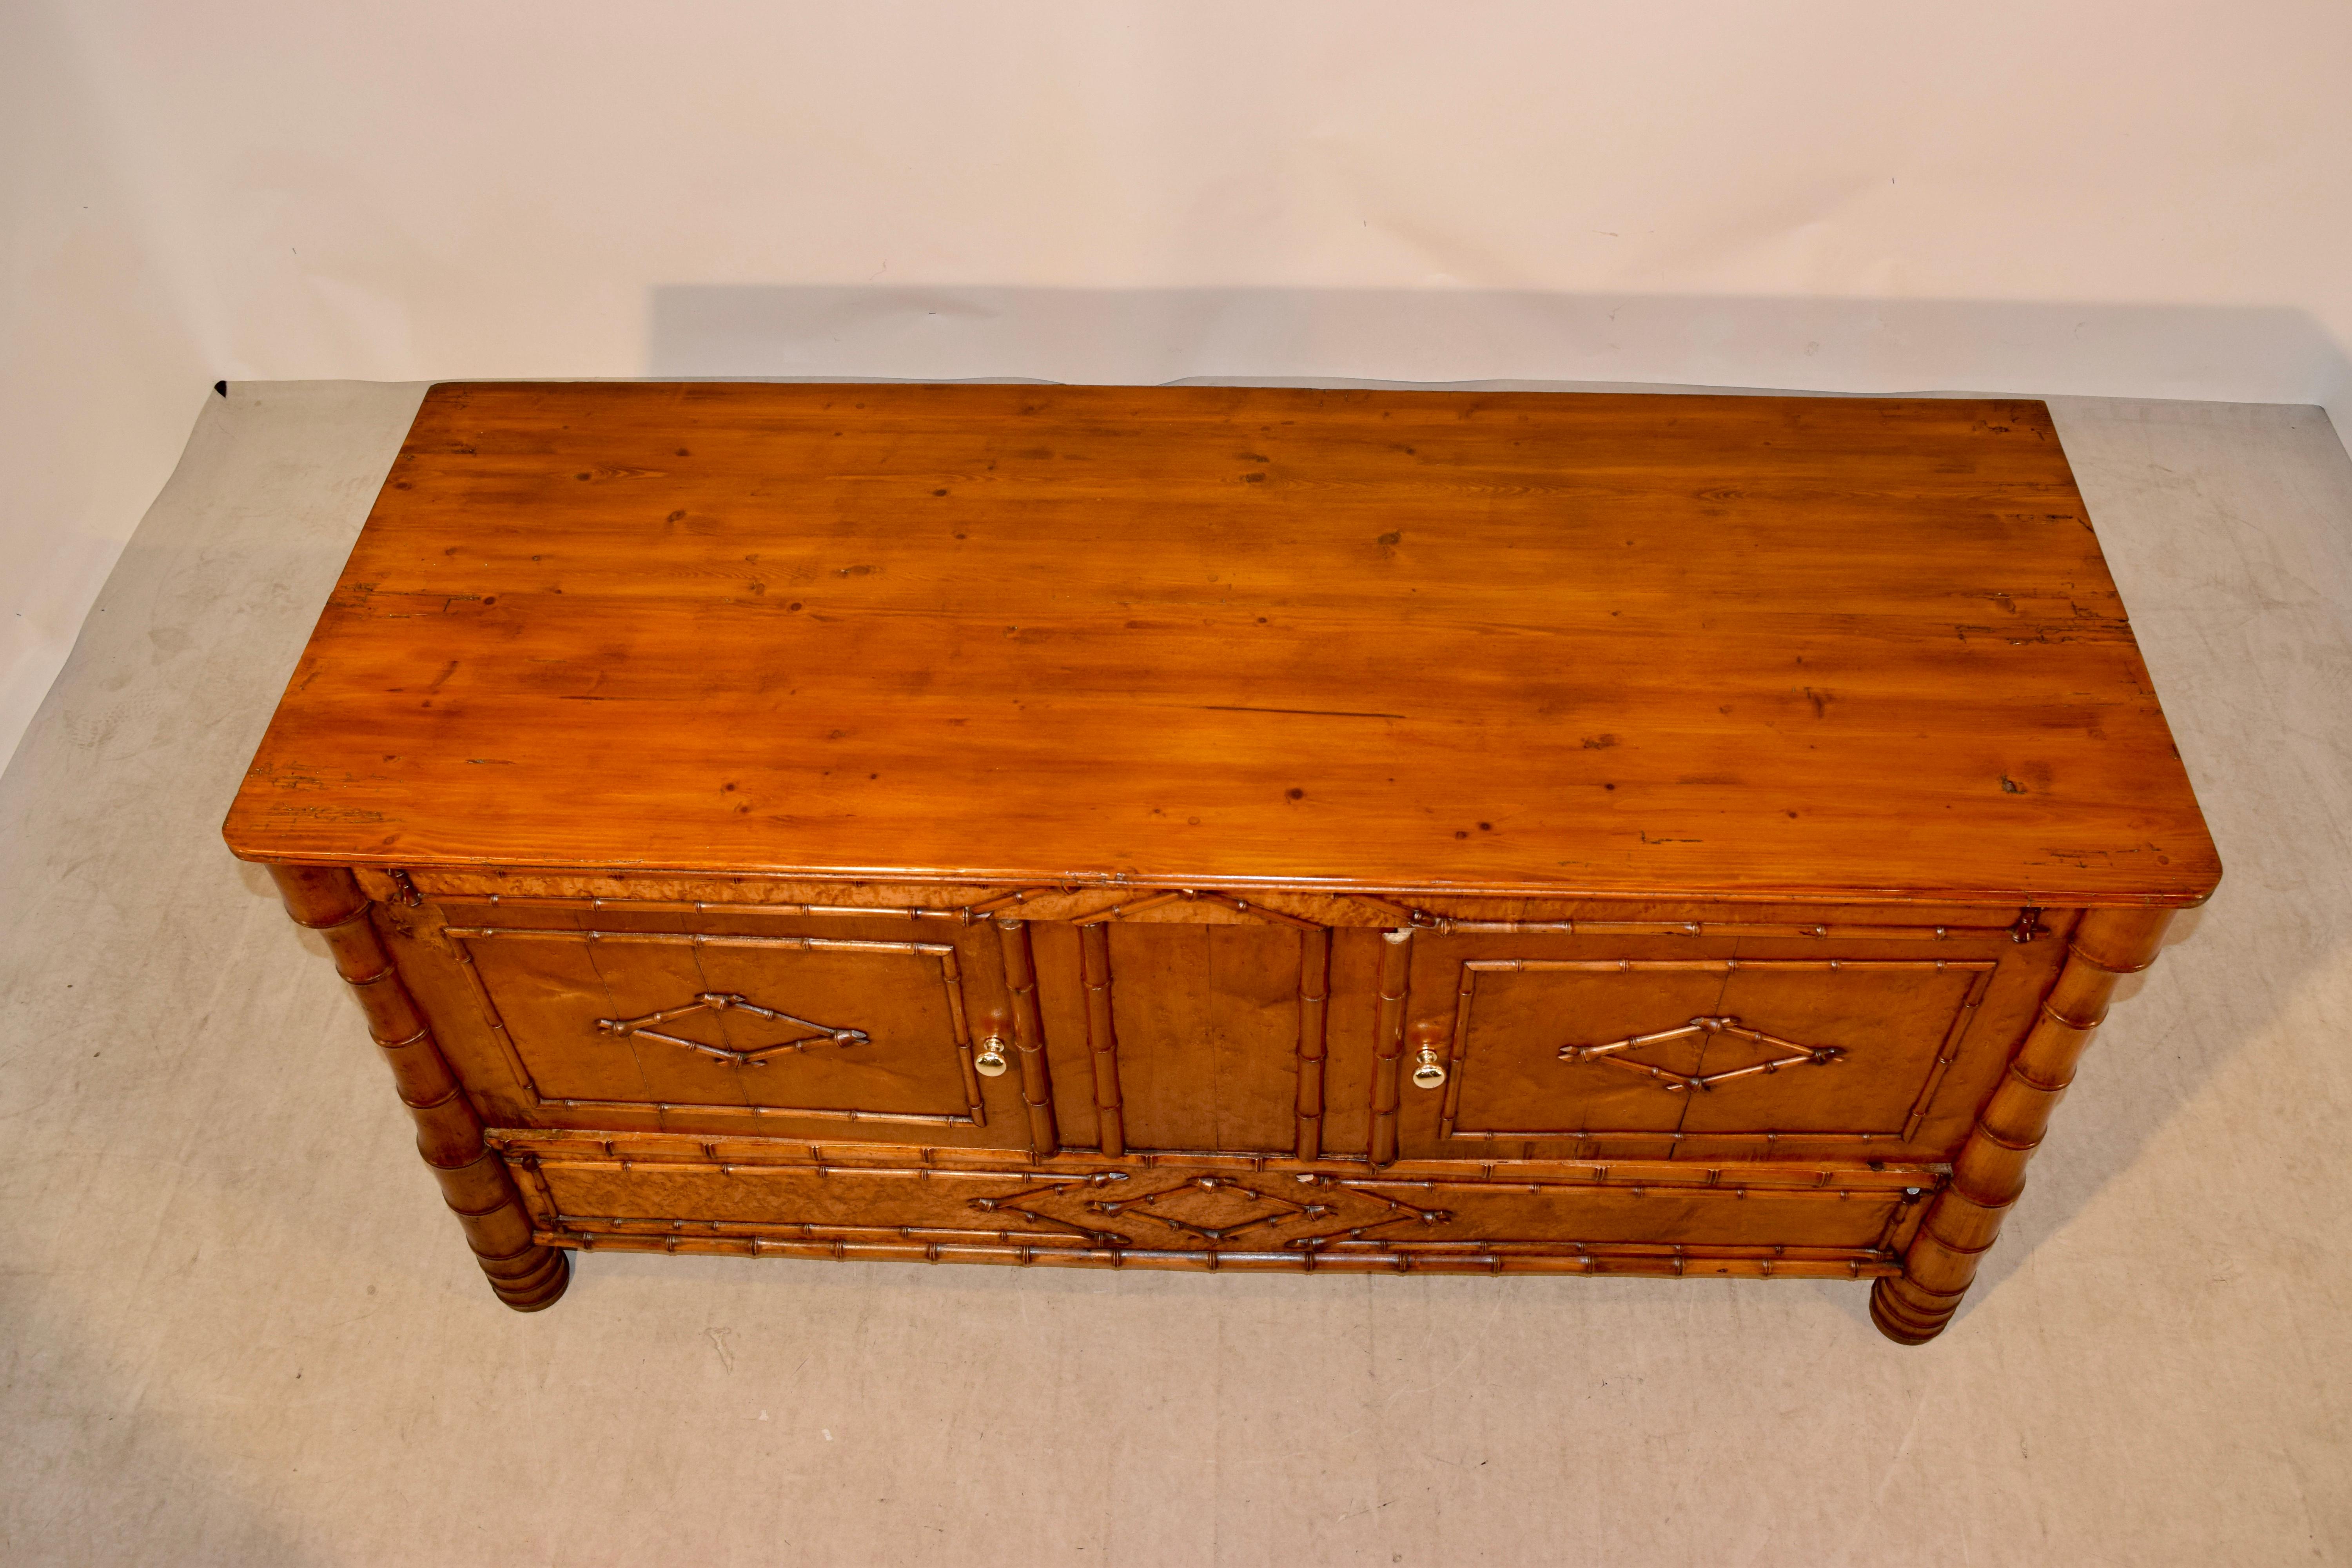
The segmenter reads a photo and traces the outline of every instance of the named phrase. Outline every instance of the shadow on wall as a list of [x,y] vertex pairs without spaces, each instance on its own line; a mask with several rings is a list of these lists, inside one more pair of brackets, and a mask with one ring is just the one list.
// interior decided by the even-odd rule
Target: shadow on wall
[[2352,421],[2352,359],[2308,313],[2290,309],[1944,300],[1579,295],[1526,291],[1442,289],[923,288],[667,286],[651,291],[647,374],[656,377],[1033,378],[1052,381],[1149,384],[1193,377],[1438,382],[1641,383],[1857,393],[1974,391],[2328,405],[2341,434]]

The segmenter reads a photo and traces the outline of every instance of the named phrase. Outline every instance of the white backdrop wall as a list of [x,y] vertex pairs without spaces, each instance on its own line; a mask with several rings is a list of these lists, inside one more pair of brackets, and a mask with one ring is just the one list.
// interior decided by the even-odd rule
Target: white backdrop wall
[[2340,0],[1994,0],[1908,6],[1871,0],[1414,3],[1049,0],[887,4],[444,0],[24,0],[0,10],[0,184],[6,263],[0,427],[0,752],[13,746],[214,379],[868,374],[1152,382],[1189,375],[1655,382],[1860,392],[1967,389],[2323,403],[2352,431],[2352,7]]

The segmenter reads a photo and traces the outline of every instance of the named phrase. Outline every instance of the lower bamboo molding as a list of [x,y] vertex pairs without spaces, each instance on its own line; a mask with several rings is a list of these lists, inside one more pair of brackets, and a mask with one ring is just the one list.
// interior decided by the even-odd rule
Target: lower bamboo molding
[[1582,1252],[1521,1252],[1400,1248],[1366,1252],[1123,1248],[914,1240],[781,1239],[745,1236],[677,1236],[541,1229],[533,1238],[542,1246],[584,1251],[702,1255],[846,1261],[879,1261],[1204,1271],[1232,1270],[1411,1274],[1528,1274],[1641,1277],[1875,1279],[1900,1274],[1901,1263],[1885,1258],[1798,1258],[1745,1256],[1693,1248],[1675,1254],[1597,1247]]

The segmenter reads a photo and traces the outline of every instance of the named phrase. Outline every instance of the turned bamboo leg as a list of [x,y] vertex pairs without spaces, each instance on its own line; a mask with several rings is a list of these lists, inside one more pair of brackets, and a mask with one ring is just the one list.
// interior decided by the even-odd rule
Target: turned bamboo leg
[[436,1176],[496,1295],[511,1309],[531,1312],[553,1304],[569,1284],[569,1262],[563,1251],[533,1243],[531,1225],[502,1160],[486,1145],[478,1120],[368,917],[371,901],[347,869],[271,866],[270,870],[291,918],[327,941],[340,973],[361,1001],[373,1037],[391,1067],[399,1093],[418,1127],[418,1151]]
[[1904,1274],[1877,1280],[1871,1297],[1873,1321],[1890,1338],[1906,1344],[1918,1344],[1938,1334],[1953,1316],[2024,1184],[2026,1166],[2046,1131],[2050,1116],[2072,1080],[2080,1055],[2102,1021],[2117,981],[2152,964],[2171,910],[2095,910],[2084,915],[2069,942],[2069,955],[2034,1025],[1984,1107],[1955,1162],[1951,1179],[1934,1199],[1906,1253]]

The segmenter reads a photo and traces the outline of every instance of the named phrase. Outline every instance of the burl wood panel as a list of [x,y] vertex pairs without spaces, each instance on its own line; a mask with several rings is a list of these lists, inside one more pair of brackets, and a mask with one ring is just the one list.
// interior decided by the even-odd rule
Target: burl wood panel
[[2210,893],[2220,868],[2045,411],[2035,404],[1094,388],[447,386],[430,394],[229,816],[231,847],[273,867],[294,918],[324,932],[383,1046],[431,1165],[501,1300],[526,1310],[556,1299],[569,1248],[1153,1268],[1790,1274],[1874,1279],[1873,1318],[1906,1344],[1940,1332],[1962,1300],[2118,977],[2147,965],[2171,911]]

